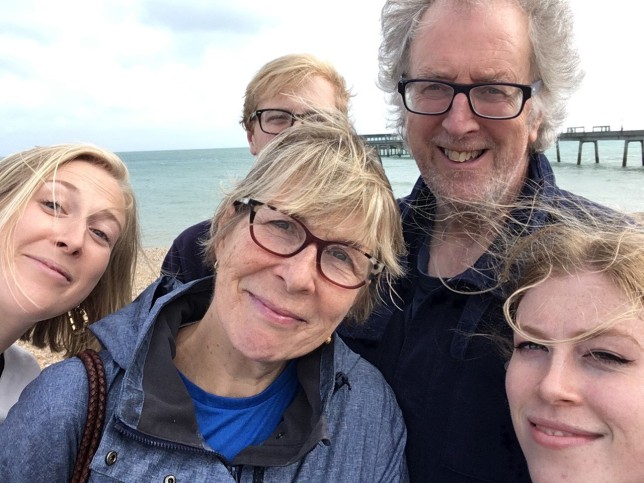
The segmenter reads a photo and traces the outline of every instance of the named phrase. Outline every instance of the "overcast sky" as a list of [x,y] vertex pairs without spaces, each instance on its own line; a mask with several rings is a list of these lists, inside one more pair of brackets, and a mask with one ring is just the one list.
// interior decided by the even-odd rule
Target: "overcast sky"
[[[0,0],[0,156],[33,146],[65,142],[92,142],[116,151],[236,147],[246,146],[245,135],[238,123],[245,85],[262,64],[282,54],[309,52],[334,63],[353,90],[352,117],[361,134],[387,131],[387,106],[382,93],[375,86],[381,0],[233,0]],[[631,0],[573,0],[577,36],[587,75],[582,88],[570,104],[567,126],[611,125],[615,129],[644,129],[644,42],[642,38],[643,2]]]

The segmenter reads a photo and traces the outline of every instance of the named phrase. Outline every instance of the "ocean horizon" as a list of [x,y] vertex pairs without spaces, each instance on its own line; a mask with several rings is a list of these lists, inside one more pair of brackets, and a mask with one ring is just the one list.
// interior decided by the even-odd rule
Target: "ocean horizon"
[[[174,238],[186,228],[212,216],[225,190],[247,173],[254,160],[247,147],[232,148],[123,152],[118,153],[128,166],[137,201],[144,248],[169,248]],[[613,208],[625,211],[644,211],[644,170],[641,151],[631,145],[626,167],[622,167],[623,143],[619,141],[600,141],[599,146],[599,164],[595,163],[593,150],[588,144],[583,147],[581,165],[577,165],[577,152],[578,146],[576,142],[560,142],[561,163],[556,162],[556,152],[554,147],[546,151],[560,187]],[[382,162],[397,198],[408,194],[419,176],[419,171],[412,157],[383,157]]]

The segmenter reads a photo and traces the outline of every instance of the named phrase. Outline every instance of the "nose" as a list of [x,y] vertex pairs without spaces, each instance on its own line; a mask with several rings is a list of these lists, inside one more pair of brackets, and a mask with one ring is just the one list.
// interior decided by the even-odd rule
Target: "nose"
[[290,293],[302,292],[311,293],[315,291],[315,280],[318,275],[317,260],[317,249],[316,245],[312,243],[303,249],[302,251],[291,257],[283,258],[279,264],[278,273],[285,283],[287,291]]
[[68,220],[56,219],[54,222],[54,238],[55,246],[68,255],[79,256],[82,254],[86,231],[85,226],[80,220]]
[[479,129],[478,118],[471,109],[467,96],[463,93],[458,93],[454,98],[450,109],[445,115],[442,124],[446,131],[455,136],[462,136]]
[[577,386],[579,378],[574,369],[574,362],[568,360],[563,357],[552,357],[548,365],[545,366],[539,382],[538,381],[537,390],[541,398],[545,401],[551,404],[576,404],[580,399],[580,397]]

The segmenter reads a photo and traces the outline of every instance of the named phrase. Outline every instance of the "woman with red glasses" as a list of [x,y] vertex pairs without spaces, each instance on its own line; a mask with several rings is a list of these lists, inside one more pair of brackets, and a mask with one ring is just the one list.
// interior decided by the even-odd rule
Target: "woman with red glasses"
[[[398,261],[404,250],[398,208],[378,156],[354,132],[346,118],[320,113],[313,124],[305,120],[282,134],[262,152],[249,174],[226,194],[212,221],[211,235],[204,248],[216,275],[182,285],[172,278],[161,278],[132,305],[94,325],[92,329],[102,343],[108,389],[106,423],[91,468],[90,481],[213,481],[283,482],[292,481],[392,482],[408,480],[404,455],[406,432],[396,399],[380,374],[333,335],[340,322],[359,323],[366,318],[393,277],[403,273]],[[68,481],[87,410],[85,369],[74,360],[54,366],[35,381],[0,431],[0,472],[25,481]],[[42,398],[44,390],[53,397]]]

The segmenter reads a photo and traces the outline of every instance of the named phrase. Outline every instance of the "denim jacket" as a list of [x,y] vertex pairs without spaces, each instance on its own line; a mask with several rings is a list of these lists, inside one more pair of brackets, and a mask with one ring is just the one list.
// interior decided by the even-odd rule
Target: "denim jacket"
[[[392,392],[378,371],[346,347],[339,338],[298,360],[297,371],[301,389],[273,434],[262,445],[247,447],[230,462],[210,448],[199,433],[192,403],[172,361],[175,351],[174,339],[180,326],[201,319],[212,297],[213,280],[204,279],[184,285],[163,276],[129,306],[93,325],[92,329],[105,348],[100,354],[105,366],[108,391],[105,425],[100,443],[91,465],[90,481],[257,482],[280,482],[296,481],[389,482],[408,481],[404,453],[406,432],[400,411]],[[49,367],[27,388],[0,428],[0,473],[6,482],[69,481],[87,412],[87,377],[81,361],[74,358]]]

